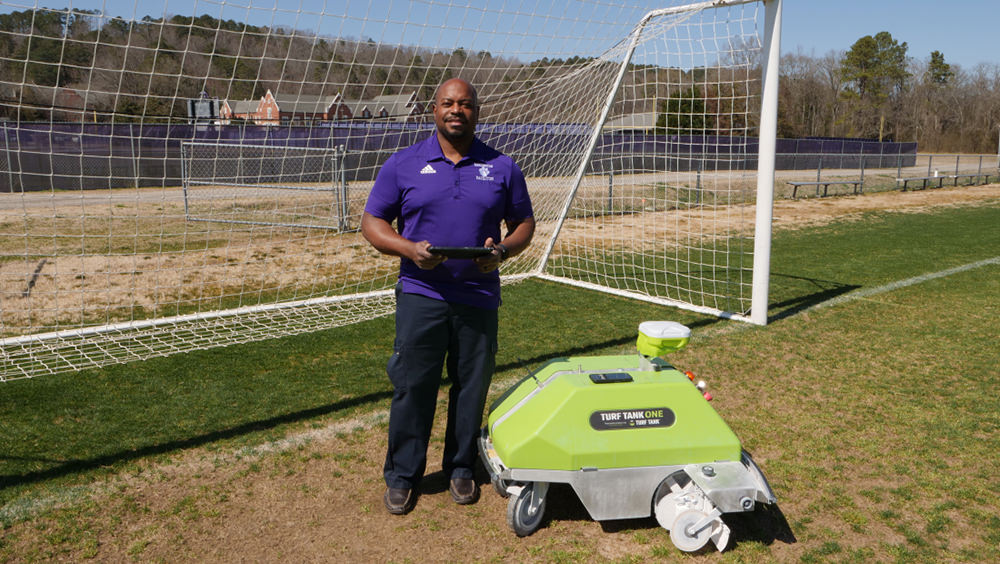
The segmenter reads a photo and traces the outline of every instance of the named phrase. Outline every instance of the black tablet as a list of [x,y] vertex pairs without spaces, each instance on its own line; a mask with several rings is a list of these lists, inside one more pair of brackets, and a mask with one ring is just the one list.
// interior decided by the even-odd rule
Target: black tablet
[[466,259],[470,259],[485,256],[491,254],[493,249],[488,247],[459,247],[437,246],[429,246],[428,251],[434,254],[444,255],[449,258]]

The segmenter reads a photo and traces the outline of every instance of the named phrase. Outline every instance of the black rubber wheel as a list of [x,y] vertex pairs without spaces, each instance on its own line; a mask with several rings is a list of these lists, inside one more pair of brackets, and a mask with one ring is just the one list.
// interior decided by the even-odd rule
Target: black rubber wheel
[[510,494],[507,490],[509,483],[508,481],[504,480],[498,476],[494,476],[491,480],[492,485],[495,490],[501,497],[505,498],[509,498]]
[[[517,496],[510,497],[507,512],[507,521],[512,530],[520,537],[528,536],[537,530],[541,524],[545,506],[545,498],[538,499],[534,483],[526,485]],[[531,509],[534,501],[535,509]]]

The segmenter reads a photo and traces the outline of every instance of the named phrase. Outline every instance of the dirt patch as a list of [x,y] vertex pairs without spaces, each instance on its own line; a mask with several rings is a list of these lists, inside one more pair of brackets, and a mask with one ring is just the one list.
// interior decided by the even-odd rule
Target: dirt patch
[[[243,223],[186,221],[183,204],[166,200],[113,200],[114,192],[87,195],[87,201],[49,200],[50,207],[26,205],[20,210],[6,210],[8,236],[0,236],[0,252],[19,259],[0,263],[0,328],[8,336],[253,305],[389,288],[395,277],[397,259],[378,255],[356,231],[251,226]],[[748,204],[680,209],[658,209],[653,200],[639,213],[602,213],[565,221],[554,256],[579,255],[626,249],[651,256],[670,248],[711,249],[716,240],[737,236],[752,236],[755,208]],[[874,210],[919,211],[931,206],[960,205],[1000,198],[1000,185],[991,185],[799,200],[778,200],[774,206],[775,229],[799,228],[855,217]],[[506,275],[526,274],[536,268],[546,245],[538,243],[505,267]],[[300,203],[281,210],[281,218],[306,214],[305,223],[314,222],[316,203]],[[239,200],[240,210],[264,209],[265,214],[242,219],[275,219],[275,207]],[[556,222],[540,220],[535,241],[547,242]],[[536,210],[541,217],[558,206],[553,202]],[[215,209],[206,208],[203,215],[231,217]],[[638,183],[630,189],[636,191],[646,185]],[[30,195],[29,203],[42,197]]]
[[974,205],[986,201],[1000,199],[1000,184],[947,188],[904,192],[897,191],[858,195],[800,200],[779,200],[775,202],[773,214],[775,229],[800,228],[825,224],[833,221],[857,219],[864,213],[883,211],[919,213],[931,208],[970,205]]

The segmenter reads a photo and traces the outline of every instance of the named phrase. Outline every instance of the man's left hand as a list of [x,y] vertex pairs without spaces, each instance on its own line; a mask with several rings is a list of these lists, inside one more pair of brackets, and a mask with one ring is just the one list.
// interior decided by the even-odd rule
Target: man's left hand
[[474,259],[480,271],[484,273],[491,272],[498,269],[502,260],[502,256],[499,248],[496,247],[496,244],[492,238],[488,237],[483,246],[493,249],[492,253],[488,255]]

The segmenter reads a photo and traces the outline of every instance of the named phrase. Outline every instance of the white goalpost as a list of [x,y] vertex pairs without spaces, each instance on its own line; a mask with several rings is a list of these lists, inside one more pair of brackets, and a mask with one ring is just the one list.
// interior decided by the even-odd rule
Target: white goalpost
[[534,246],[503,266],[504,283],[536,277],[759,324],[766,323],[781,0],[613,2],[572,0],[527,11],[523,2],[365,2],[172,0],[115,2],[75,0],[62,9],[0,0],[0,381],[71,371],[336,327],[391,313],[397,262],[372,250],[356,230],[376,171],[388,156],[434,132],[428,107],[435,85],[450,77],[465,77],[478,87],[482,109],[477,136],[516,159],[527,177],[538,225]]

